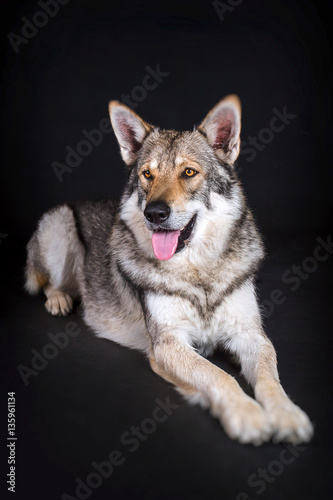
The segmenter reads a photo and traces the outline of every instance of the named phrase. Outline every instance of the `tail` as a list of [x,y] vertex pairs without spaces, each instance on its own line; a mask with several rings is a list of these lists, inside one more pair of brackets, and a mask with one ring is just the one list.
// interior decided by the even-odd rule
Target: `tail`
[[36,233],[35,233],[30,240],[27,246],[27,261],[25,269],[25,284],[24,286],[27,292],[33,295],[37,294],[49,281],[49,279],[45,271],[42,270],[39,260],[39,245]]

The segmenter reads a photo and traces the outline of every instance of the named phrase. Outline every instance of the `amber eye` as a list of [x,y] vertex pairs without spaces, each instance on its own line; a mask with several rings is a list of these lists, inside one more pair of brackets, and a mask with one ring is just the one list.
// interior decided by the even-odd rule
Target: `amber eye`
[[151,172],[148,170],[147,170],[143,172],[143,175],[148,179],[150,179],[152,176]]
[[185,175],[188,177],[192,177],[196,175],[197,173],[194,169],[188,168],[185,171]]

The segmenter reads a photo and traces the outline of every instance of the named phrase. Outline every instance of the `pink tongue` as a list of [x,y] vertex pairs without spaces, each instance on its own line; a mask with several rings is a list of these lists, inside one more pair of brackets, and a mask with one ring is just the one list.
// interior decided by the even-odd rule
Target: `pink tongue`
[[176,250],[178,243],[178,238],[180,234],[179,229],[175,231],[170,231],[164,232],[160,231],[153,233],[152,238],[152,244],[154,253],[156,257],[160,260],[167,260],[171,258],[174,254]]

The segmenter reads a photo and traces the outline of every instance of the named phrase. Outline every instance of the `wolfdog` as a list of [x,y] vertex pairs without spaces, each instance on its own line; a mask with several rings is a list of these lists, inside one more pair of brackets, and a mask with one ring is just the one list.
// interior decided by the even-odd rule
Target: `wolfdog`
[[[66,315],[71,311],[74,298],[82,301],[85,321],[97,334],[125,346],[143,351],[149,359],[152,370],[174,385],[189,401],[209,408],[231,438],[257,445],[269,440],[296,443],[309,441],[314,430],[308,416],[288,398],[279,381],[275,350],[263,330],[255,289],[254,276],[263,257],[263,245],[252,215],[247,205],[234,166],[240,149],[241,108],[238,96],[230,95],[219,102],[193,131],[162,130],[146,122],[121,102],[111,101],[109,107],[111,122],[120,147],[121,155],[128,168],[128,180],[120,201],[92,201],[61,205],[44,214],[27,247],[26,288],[31,294],[43,289],[47,299],[44,307],[53,315]],[[243,375],[253,388],[255,399],[244,393],[234,378],[208,360],[207,356],[218,348],[225,348],[238,360]]]

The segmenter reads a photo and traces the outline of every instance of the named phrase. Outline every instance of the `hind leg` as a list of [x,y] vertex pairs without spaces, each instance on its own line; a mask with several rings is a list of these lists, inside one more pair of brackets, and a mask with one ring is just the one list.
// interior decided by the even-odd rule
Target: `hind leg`
[[72,209],[68,206],[64,205],[52,210],[44,215],[40,221],[37,229],[28,245],[28,256],[26,268],[26,282],[25,286],[28,292],[34,294],[43,289],[47,299],[45,303],[46,310],[53,315],[68,315],[73,308],[73,299],[80,295],[79,285],[84,253],[84,248],[78,236]]
[[68,293],[62,291],[55,288],[50,284],[44,287],[44,292],[47,298],[45,305],[46,310],[51,314],[57,316],[65,316],[69,314],[72,310],[73,306],[73,301],[71,297]]

